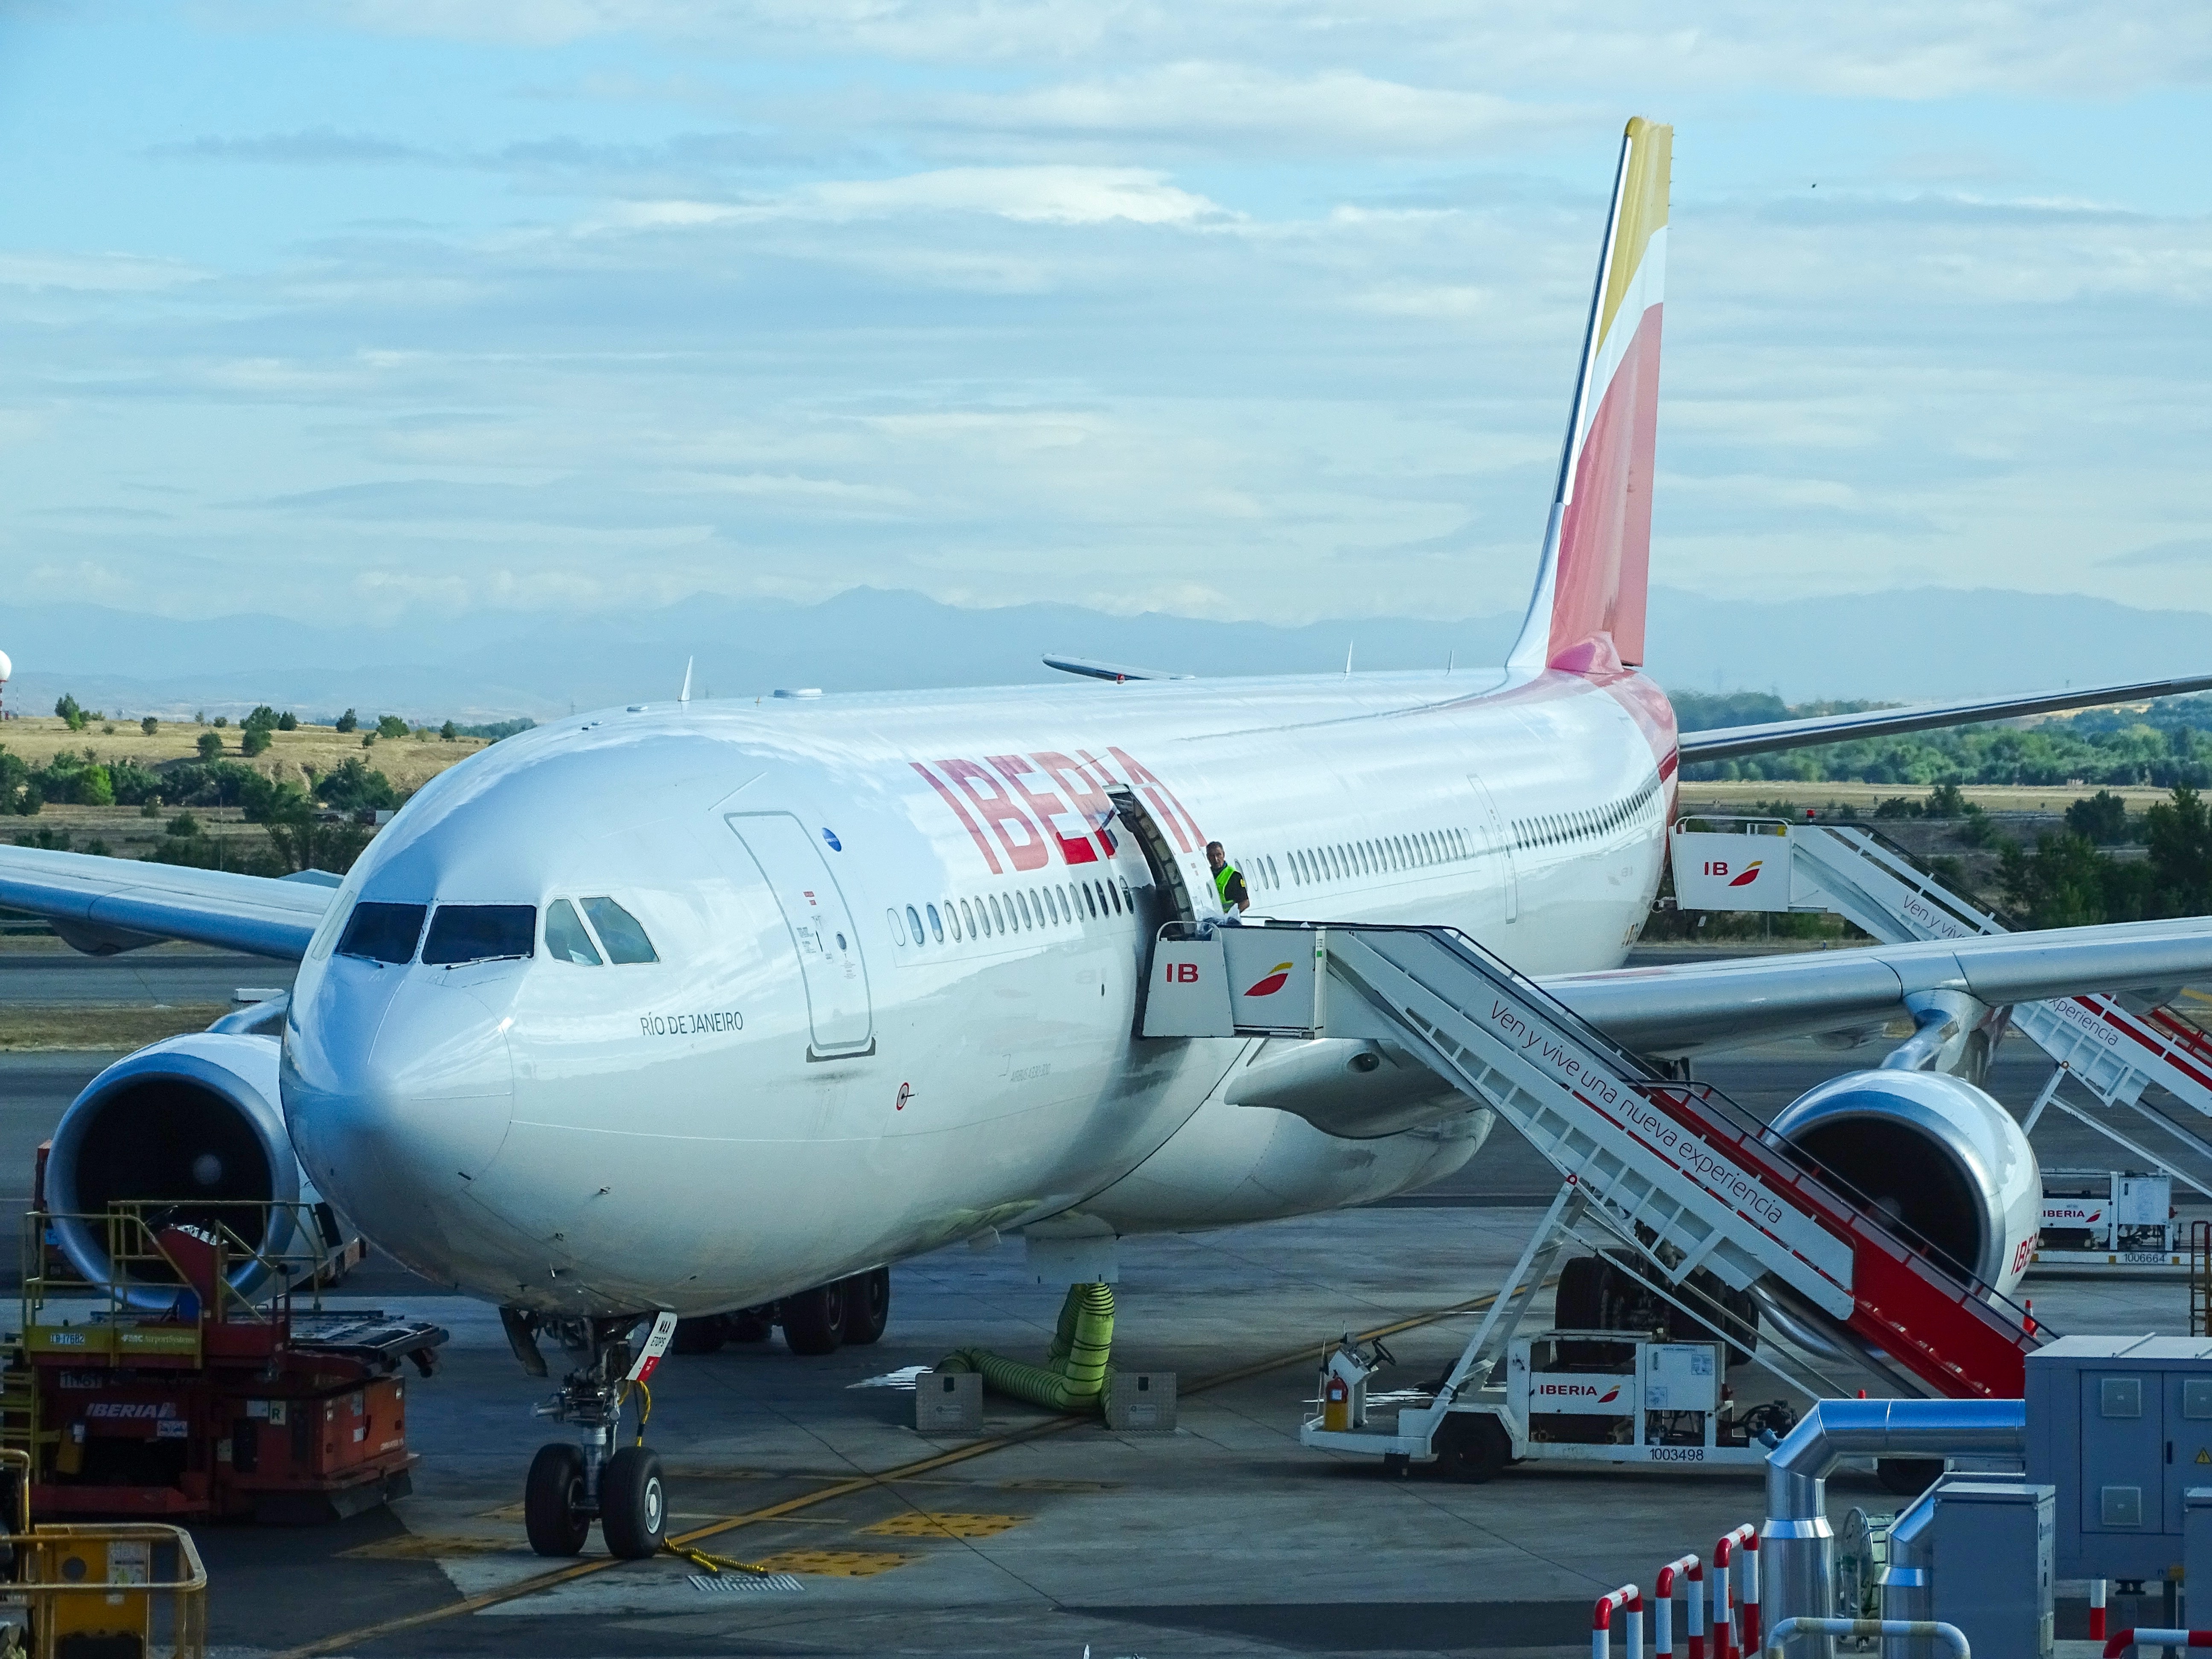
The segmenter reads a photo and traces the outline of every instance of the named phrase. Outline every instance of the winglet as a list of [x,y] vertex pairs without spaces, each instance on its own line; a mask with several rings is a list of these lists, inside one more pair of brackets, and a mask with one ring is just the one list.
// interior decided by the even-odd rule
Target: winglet
[[687,664],[678,699],[679,705],[687,705],[690,699],[690,690],[693,666],[696,658],[687,658]]

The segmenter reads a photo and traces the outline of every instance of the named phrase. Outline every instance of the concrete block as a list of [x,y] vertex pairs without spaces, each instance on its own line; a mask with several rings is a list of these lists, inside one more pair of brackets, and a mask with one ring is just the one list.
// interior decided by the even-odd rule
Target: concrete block
[[1176,1373],[1116,1371],[1112,1376],[1104,1406],[1107,1425],[1118,1431],[1172,1431],[1176,1427],[1177,1410],[1176,1376]]
[[983,1430],[983,1390],[981,1376],[976,1372],[924,1370],[915,1376],[915,1428],[920,1433],[940,1436],[980,1436]]

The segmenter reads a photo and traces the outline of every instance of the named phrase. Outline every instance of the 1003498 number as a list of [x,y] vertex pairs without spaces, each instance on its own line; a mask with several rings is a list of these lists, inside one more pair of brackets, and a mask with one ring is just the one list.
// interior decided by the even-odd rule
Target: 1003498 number
[[1662,1463],[1693,1463],[1705,1462],[1706,1449],[1702,1447],[1671,1447],[1663,1446],[1650,1448],[1650,1461]]

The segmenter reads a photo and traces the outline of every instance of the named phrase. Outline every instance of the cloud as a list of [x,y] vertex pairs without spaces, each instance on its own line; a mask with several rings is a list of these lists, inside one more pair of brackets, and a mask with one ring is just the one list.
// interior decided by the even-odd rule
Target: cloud
[[435,160],[434,154],[420,147],[370,135],[341,133],[327,127],[252,137],[202,136],[191,140],[151,146],[145,153],[155,158],[234,161],[282,165],[325,166],[379,165]]
[[28,252],[0,252],[0,287],[61,289],[106,294],[150,293],[208,280],[211,271],[176,259],[118,253],[86,254]]
[[679,228],[781,218],[801,218],[837,222],[928,214],[984,214],[1022,223],[1073,226],[1123,221],[1148,225],[1190,225],[1227,219],[1227,212],[1204,197],[1171,185],[1160,173],[1147,169],[1058,166],[953,168],[879,179],[848,179],[805,185],[772,198],[738,203],[670,199],[626,204],[614,212],[613,222],[638,228]]
[[2192,538],[2159,542],[2103,561],[2111,566],[2154,567],[2185,565],[2212,565],[2212,538]]

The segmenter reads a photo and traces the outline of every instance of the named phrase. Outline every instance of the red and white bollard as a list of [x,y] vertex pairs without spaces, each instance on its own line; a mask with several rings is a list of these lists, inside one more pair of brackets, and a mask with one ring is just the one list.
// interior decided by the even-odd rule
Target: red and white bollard
[[2106,1637],[2106,1610],[2108,1580],[2100,1578],[2089,1581],[2089,1639],[2102,1642]]
[[1610,1633],[1615,1609],[1625,1610],[1626,1651],[1628,1659],[1642,1659],[1643,1600],[1638,1587],[1631,1583],[1611,1591],[1596,1601],[1593,1615],[1592,1659],[1610,1659]]
[[[1712,1559],[1712,1637],[1715,1659],[1745,1659],[1745,1655],[1756,1655],[1759,1630],[1756,1551],[1758,1537],[1756,1528],[1746,1523],[1718,1539]],[[1742,1608],[1741,1642],[1732,1603],[1730,1572],[1732,1561],[1741,1556],[1738,1575],[1741,1583],[1741,1594],[1732,1600]]]
[[1674,1595],[1682,1595],[1686,1613],[1687,1659],[1705,1659],[1705,1630],[1703,1567],[1697,1554],[1687,1554],[1660,1569],[1654,1592],[1654,1659],[1677,1659],[1673,1640],[1672,1608]]
[[2159,1648],[2212,1649],[2212,1631],[2143,1628],[2140,1627],[2120,1631],[2108,1638],[2103,1650],[2105,1659],[2119,1659],[2130,1651]]

